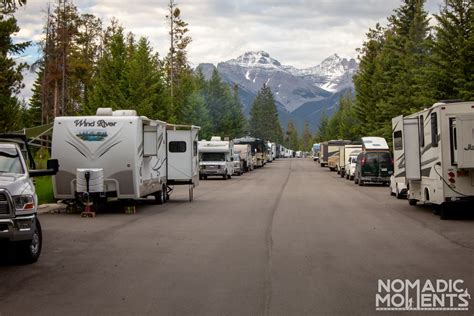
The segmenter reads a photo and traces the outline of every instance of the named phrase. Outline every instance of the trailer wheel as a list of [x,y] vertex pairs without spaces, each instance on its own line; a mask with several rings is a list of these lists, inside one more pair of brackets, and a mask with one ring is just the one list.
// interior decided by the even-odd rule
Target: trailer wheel
[[416,206],[417,202],[417,200],[415,199],[409,199],[408,202],[410,206]]
[[345,177],[343,176],[345,176],[343,171],[341,169],[340,173],[340,177],[343,178]]
[[18,251],[18,253],[22,262],[30,264],[36,262],[41,254],[42,246],[42,232],[41,225],[38,218],[36,216],[35,221],[35,229],[33,234],[33,238],[31,240],[21,241],[15,242],[15,246]]
[[194,186],[195,185],[191,184],[189,186],[189,202],[192,202],[193,200],[193,192]]
[[358,185],[360,186],[364,186],[364,181],[360,179],[358,179]]
[[223,175],[223,179],[226,180],[227,180],[227,175]]
[[161,190],[157,192],[154,195],[156,204],[161,205],[164,203],[164,197],[165,195],[163,194],[163,190]]

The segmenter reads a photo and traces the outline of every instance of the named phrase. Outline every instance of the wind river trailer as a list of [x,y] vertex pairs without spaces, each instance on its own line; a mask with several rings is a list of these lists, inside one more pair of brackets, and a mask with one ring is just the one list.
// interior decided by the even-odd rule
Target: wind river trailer
[[167,138],[167,172],[167,196],[171,193],[174,185],[188,185],[189,189],[189,201],[193,201],[193,189],[199,185],[199,166],[198,143],[198,138],[200,127],[196,126],[167,124],[166,128]]
[[200,159],[200,165],[199,178],[205,179],[209,176],[222,176],[225,180],[230,179],[233,173],[233,142],[228,140],[222,141],[221,137],[213,136],[210,141],[198,141],[198,148]]
[[54,197],[59,199],[87,201],[87,206],[92,202],[105,202],[108,197],[115,197],[119,199],[137,199],[148,196],[154,196],[159,204],[166,202],[167,169],[166,158],[166,123],[140,116],[133,110],[121,110],[113,111],[109,108],[99,108],[95,116],[55,117],[52,141],[52,157],[58,160],[60,165],[58,173],[53,178]]
[[405,179],[408,190],[408,198],[410,205],[414,205],[418,202],[424,204],[432,204],[440,214],[442,219],[448,218],[451,205],[466,204],[473,211],[474,207],[474,102],[441,101],[429,108],[405,117],[401,116],[392,119],[394,144],[395,166],[395,180]]

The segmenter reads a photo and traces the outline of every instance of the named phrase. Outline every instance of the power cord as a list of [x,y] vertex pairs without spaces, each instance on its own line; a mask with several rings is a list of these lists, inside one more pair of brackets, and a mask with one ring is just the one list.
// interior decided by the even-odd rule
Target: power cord
[[471,197],[468,195],[464,195],[466,194],[461,193],[453,188],[451,186],[443,177],[436,169],[435,167],[440,165],[439,161],[438,163],[436,163],[434,168],[433,168],[440,178],[451,190],[457,194],[462,196],[465,197]]

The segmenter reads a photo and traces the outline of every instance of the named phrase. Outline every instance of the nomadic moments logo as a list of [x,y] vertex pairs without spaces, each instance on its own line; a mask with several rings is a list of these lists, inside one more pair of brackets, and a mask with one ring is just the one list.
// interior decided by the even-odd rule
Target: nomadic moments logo
[[468,288],[464,286],[464,281],[459,279],[455,280],[445,280],[441,279],[431,280],[416,280],[389,279],[385,280],[378,280],[378,290],[375,297],[376,311],[468,311],[471,298]]

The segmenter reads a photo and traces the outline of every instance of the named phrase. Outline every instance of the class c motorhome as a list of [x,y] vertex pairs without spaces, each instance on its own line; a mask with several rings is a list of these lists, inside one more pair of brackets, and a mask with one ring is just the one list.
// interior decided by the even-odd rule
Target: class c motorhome
[[362,150],[362,145],[353,144],[349,144],[349,145],[342,146],[340,147],[339,156],[339,161],[337,164],[337,169],[338,175],[339,173],[342,179],[345,175],[345,171],[346,165],[350,163],[349,161],[349,157],[350,157],[352,153],[359,152]]
[[207,179],[208,176],[220,176],[226,179],[230,179],[234,172],[233,167],[234,154],[233,149],[233,142],[228,140],[223,140],[218,136],[213,136],[210,141],[198,141],[198,147],[200,159],[200,170],[199,174],[201,179]]
[[243,166],[245,173],[254,169],[254,163],[252,157],[252,148],[250,144],[234,144],[234,152],[239,154],[240,158],[243,162]]
[[451,206],[461,203],[470,206],[472,211],[474,204],[474,102],[440,101],[429,108],[407,116],[398,116],[392,120],[395,167],[394,181],[408,188],[408,199],[411,206],[417,203],[433,205],[440,214],[442,219],[448,218]]
[[142,116],[138,116],[135,110],[119,110],[113,111],[109,108],[99,108],[95,116],[87,116],[55,117],[52,141],[52,157],[58,160],[60,166],[57,174],[53,178],[54,195],[56,199],[73,199],[86,197],[98,201],[106,201],[106,197],[115,197],[121,199],[136,199],[152,195],[160,204],[166,201],[167,170],[166,155],[166,123],[158,120],[152,120]]

